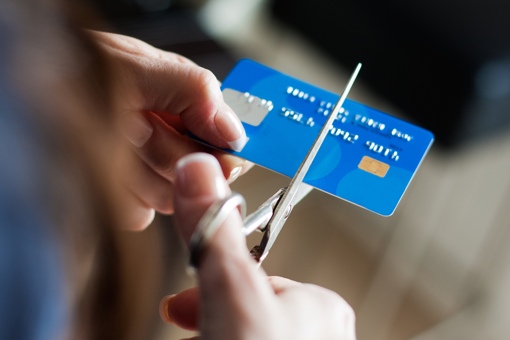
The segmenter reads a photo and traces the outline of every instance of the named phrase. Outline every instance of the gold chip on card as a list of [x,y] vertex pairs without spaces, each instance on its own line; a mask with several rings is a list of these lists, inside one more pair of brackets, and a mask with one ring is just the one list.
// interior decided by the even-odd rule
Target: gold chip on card
[[358,166],[359,169],[363,170],[379,177],[384,178],[386,175],[390,167],[389,164],[379,161],[368,156],[364,156]]

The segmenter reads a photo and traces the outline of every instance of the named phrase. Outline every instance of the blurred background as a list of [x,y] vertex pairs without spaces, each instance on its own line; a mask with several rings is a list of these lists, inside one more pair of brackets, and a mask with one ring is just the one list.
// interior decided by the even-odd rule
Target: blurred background
[[[214,71],[220,81],[239,58],[251,58],[326,89],[340,93],[357,61],[364,63],[360,77],[353,89],[350,98],[432,130],[438,139],[415,177],[393,217],[382,217],[315,190],[295,208],[264,266],[268,274],[321,285],[338,292],[352,305],[357,315],[358,339],[506,339],[510,331],[510,292],[510,144],[510,3],[504,0],[432,1],[423,2],[355,0],[242,0],[117,0],[97,3],[111,23],[112,30],[137,37],[161,48],[180,53]],[[184,247],[172,240],[171,217],[159,217],[152,228],[143,233],[126,237],[141,250],[136,260],[162,273],[161,282],[147,297],[148,309],[157,314],[157,298],[191,286],[194,281],[185,275]],[[288,184],[288,179],[261,168],[256,168],[235,182],[233,188],[245,195],[250,212],[282,186]],[[153,324],[153,337],[174,339],[193,335],[168,325]],[[179,282],[170,284],[170,277],[183,277]],[[156,239],[161,248],[153,247]]]

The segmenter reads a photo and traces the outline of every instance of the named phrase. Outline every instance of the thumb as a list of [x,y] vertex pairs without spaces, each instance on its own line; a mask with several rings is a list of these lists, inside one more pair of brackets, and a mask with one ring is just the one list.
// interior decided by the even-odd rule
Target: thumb
[[[261,325],[260,305],[270,306],[273,301],[274,294],[262,271],[258,270],[246,247],[244,236],[241,231],[242,221],[238,212],[233,210],[222,225],[208,241],[202,253],[198,271],[200,314],[200,328],[203,335],[216,336],[225,339],[237,336],[242,332],[256,334]],[[231,193],[219,165],[213,156],[201,153],[187,156],[178,161],[174,201],[176,222],[184,239],[188,244],[196,225],[206,210],[214,202],[224,198]]]

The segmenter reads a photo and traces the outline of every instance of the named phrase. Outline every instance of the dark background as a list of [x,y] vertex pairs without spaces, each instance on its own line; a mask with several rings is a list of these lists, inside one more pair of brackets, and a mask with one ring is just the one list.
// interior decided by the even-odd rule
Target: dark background
[[[363,0],[271,0],[270,7],[275,18],[300,33],[318,47],[347,68],[361,61],[365,67],[360,77],[384,98],[400,109],[407,119],[433,131],[439,145],[452,148],[498,132],[510,125],[510,2],[506,0],[442,0],[415,1],[395,0],[385,1]],[[112,0],[108,1],[90,0],[97,6],[116,31],[136,37],[161,48],[179,53],[210,69],[221,79],[226,75],[235,62],[228,52],[202,29],[196,19],[196,10],[204,1],[176,0]]]
[[110,0],[106,1],[96,0],[88,0],[108,22],[111,31],[135,37],[161,49],[178,53],[192,60],[201,66],[211,70],[221,81],[235,64],[235,59],[228,53],[226,49],[208,35],[198,22],[196,13],[202,3],[207,1],[175,0]]
[[326,51],[342,64],[353,65],[358,62],[364,62],[364,72],[360,76],[378,92],[419,124],[432,130],[442,145],[453,146],[494,132],[510,123],[510,2],[505,0],[437,0],[417,1],[395,0],[384,1],[364,0],[316,0],[312,1],[296,0],[274,0],[271,5],[275,17],[297,30],[322,49]]

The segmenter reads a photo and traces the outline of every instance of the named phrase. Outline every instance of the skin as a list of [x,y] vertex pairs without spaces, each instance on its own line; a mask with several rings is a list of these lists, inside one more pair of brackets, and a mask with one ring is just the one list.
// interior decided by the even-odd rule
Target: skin
[[201,151],[213,154],[220,163],[224,177],[231,182],[250,168],[252,164],[242,159],[218,151],[214,151],[189,139],[184,133],[189,131],[206,141],[220,148],[229,148],[229,142],[242,140],[247,137],[241,123],[229,106],[223,100],[218,80],[212,73],[180,55],[160,50],[136,39],[120,35],[92,31],[88,33],[98,42],[111,64],[112,77],[115,81],[115,98],[119,99],[115,104],[116,110],[119,114],[123,132],[130,144],[134,158],[132,175],[128,176],[125,185],[127,198],[129,208],[124,211],[125,220],[124,224],[127,229],[142,230],[152,222],[155,210],[166,215],[174,212],[172,197],[174,192],[175,166],[178,159],[190,153]]
[[[355,318],[351,307],[336,293],[315,285],[298,283],[281,277],[267,277],[262,270],[257,268],[246,247],[245,239],[241,232],[242,221],[238,212],[234,210],[210,240],[203,255],[197,273],[198,287],[164,298],[161,304],[161,316],[165,321],[186,329],[199,331],[201,339],[355,339]],[[213,202],[223,198],[230,194],[230,189],[222,174],[221,168],[214,158],[206,154],[193,154],[185,157],[178,163],[174,202],[176,220],[183,239],[188,243],[198,221],[206,210]]]
[[[131,199],[124,213],[127,217],[125,223],[129,229],[141,230],[151,223],[155,211],[168,214],[173,212],[183,240],[188,244],[197,222],[212,203],[230,194],[228,183],[249,169],[251,163],[220,152],[212,151],[192,141],[181,133],[189,131],[212,144],[222,148],[229,147],[229,142],[242,140],[246,136],[242,125],[229,107],[224,103],[217,80],[211,72],[176,54],[162,51],[135,39],[118,35],[95,32],[90,32],[110,60],[119,101],[116,105],[124,133],[130,144],[133,168],[125,184],[126,195]],[[161,316],[165,321],[186,329],[199,331],[201,339],[355,339],[354,314],[349,305],[336,293],[314,285],[300,283],[278,277],[267,277],[249,256],[244,237],[240,232],[242,221],[237,211],[233,211],[208,243],[197,272],[198,287],[164,298],[161,304]]]

